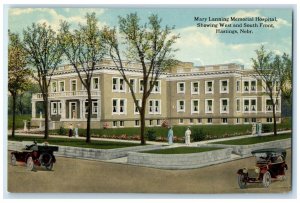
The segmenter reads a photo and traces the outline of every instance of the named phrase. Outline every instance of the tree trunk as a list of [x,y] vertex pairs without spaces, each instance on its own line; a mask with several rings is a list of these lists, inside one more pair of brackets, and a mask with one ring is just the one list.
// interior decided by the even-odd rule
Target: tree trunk
[[45,118],[45,126],[44,135],[44,139],[48,139],[49,135],[49,125],[48,127],[49,122],[49,118],[48,113],[49,115],[48,107],[49,103],[48,105],[48,96],[49,95],[45,94],[43,103]]
[[276,117],[276,104],[273,103],[272,105],[273,109],[273,124],[274,136],[278,135],[277,134],[277,130]]
[[143,101],[142,102],[142,103],[140,115],[141,126],[140,131],[141,129],[140,133],[141,141],[141,145],[145,145],[146,144],[145,137],[145,111],[146,107],[145,103],[147,102]]
[[12,121],[13,119],[12,124],[12,137],[15,137],[15,119],[16,105],[16,98],[17,100],[16,94],[14,94],[12,95],[13,103],[13,110],[12,108],[13,113],[12,111],[13,115],[11,116],[13,116]]
[[92,107],[92,101],[90,88],[87,89],[88,97],[88,111],[87,122],[86,137],[86,143],[91,143],[90,132],[91,126],[90,128],[91,123],[91,119]]

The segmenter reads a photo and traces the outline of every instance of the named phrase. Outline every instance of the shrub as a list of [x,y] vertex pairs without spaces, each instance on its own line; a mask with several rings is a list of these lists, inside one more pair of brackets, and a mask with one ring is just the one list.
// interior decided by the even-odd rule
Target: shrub
[[61,135],[66,135],[67,133],[66,129],[62,126],[61,126],[58,131],[58,134]]
[[149,141],[155,141],[156,139],[155,131],[153,130],[148,130],[146,134],[147,137]]
[[272,132],[272,130],[273,130],[271,125],[269,124],[262,124],[262,131],[263,133]]
[[191,138],[192,136],[193,141],[200,141],[205,140],[206,136],[205,133],[201,128],[197,127],[198,128],[194,128],[190,131],[192,131]]

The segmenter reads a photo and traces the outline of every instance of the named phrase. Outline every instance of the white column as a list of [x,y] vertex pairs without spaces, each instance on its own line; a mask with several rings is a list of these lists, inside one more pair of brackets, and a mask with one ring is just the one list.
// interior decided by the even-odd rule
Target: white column
[[34,101],[32,101],[32,118],[36,118],[36,102]]
[[85,99],[81,100],[80,101],[80,119],[83,120],[85,119]]
[[65,119],[66,117],[66,100],[62,99],[61,102],[61,119]]

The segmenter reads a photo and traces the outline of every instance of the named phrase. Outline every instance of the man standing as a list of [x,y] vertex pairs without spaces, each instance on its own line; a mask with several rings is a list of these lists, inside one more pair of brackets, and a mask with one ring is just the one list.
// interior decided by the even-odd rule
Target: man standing
[[190,144],[190,140],[191,130],[190,131],[189,126],[185,132],[185,144],[188,145]]
[[173,144],[173,133],[172,126],[170,126],[168,132],[168,144],[171,145]]

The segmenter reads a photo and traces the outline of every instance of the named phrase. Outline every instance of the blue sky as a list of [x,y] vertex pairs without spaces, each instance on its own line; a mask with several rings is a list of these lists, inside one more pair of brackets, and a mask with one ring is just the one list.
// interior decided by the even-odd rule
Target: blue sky
[[[275,8],[271,9],[263,8],[252,8],[254,9],[237,8],[157,8],[76,8],[56,7],[50,8],[9,8],[8,26],[11,31],[22,33],[22,30],[34,22],[37,23],[45,22],[51,25],[54,29],[58,29],[60,20],[66,20],[75,26],[79,23],[85,23],[84,15],[88,12],[95,12],[99,21],[99,26],[118,26],[118,16],[124,16],[129,13],[133,12],[137,12],[140,17],[142,22],[147,22],[147,17],[151,14],[157,14],[163,19],[162,24],[175,26],[174,33],[179,33],[181,37],[174,46],[180,50],[176,54],[177,59],[188,62],[192,62],[197,65],[221,64],[234,62],[242,64],[246,67],[251,67],[251,63],[250,59],[255,56],[253,51],[259,48],[260,44],[264,44],[266,48],[277,54],[287,53],[291,55],[292,43],[292,10]],[[253,34],[216,34],[215,28],[201,28],[196,26],[197,22],[194,21],[194,16],[204,17],[229,17],[233,16],[238,17],[277,17],[277,21],[274,25],[274,28],[253,28]],[[239,31],[240,28],[234,28]],[[211,23],[219,23],[217,22],[208,22]]]

